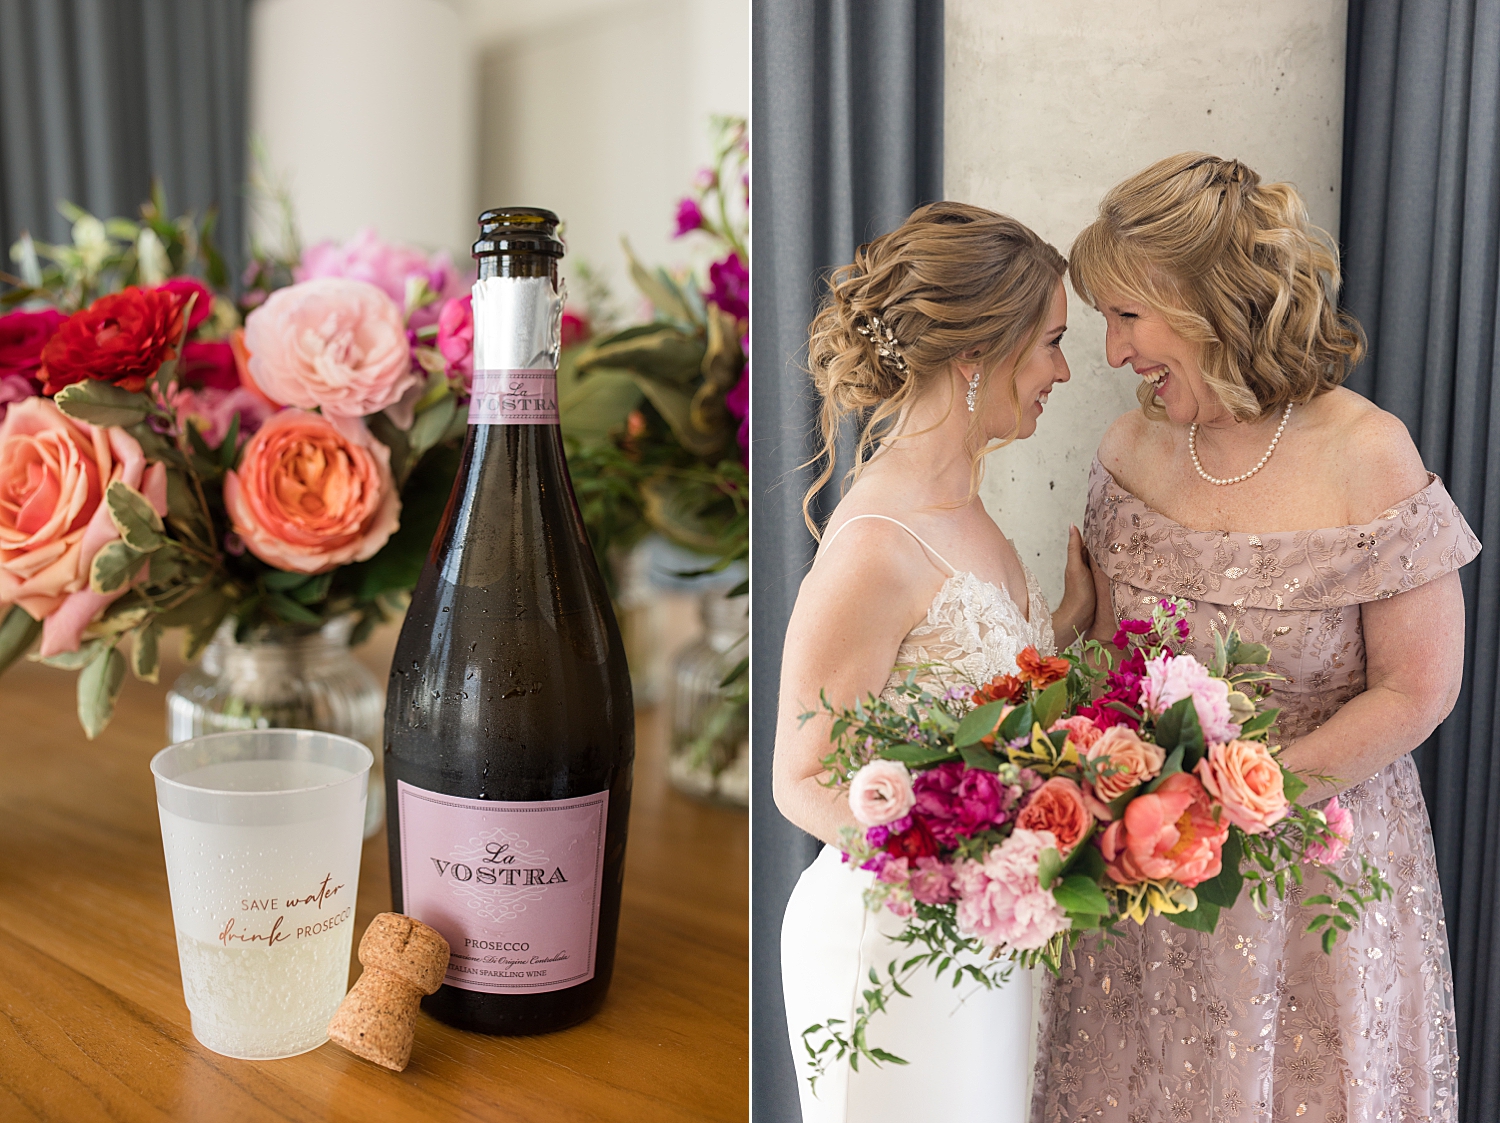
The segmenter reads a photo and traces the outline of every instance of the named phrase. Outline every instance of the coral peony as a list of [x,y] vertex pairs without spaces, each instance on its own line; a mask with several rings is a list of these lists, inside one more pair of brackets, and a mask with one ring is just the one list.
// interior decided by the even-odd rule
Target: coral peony
[[405,307],[409,283],[421,280],[439,300],[413,312],[409,324],[414,330],[437,322],[444,301],[463,296],[468,286],[454,267],[448,253],[441,252],[428,256],[414,249],[382,242],[372,228],[363,228],[342,245],[329,240],[316,244],[303,251],[299,266],[293,270],[293,280],[301,282],[322,278],[345,278],[370,283],[381,289],[403,311]]
[[915,801],[910,773],[903,763],[878,759],[869,762],[856,773],[851,783],[849,795],[850,806],[856,820],[867,826],[883,825],[906,816],[913,806]]
[[1083,754],[1087,760],[1094,762],[1100,774],[1092,782],[1084,781],[1083,788],[1085,801],[1095,816],[1102,820],[1111,820],[1114,816],[1107,805],[1140,785],[1156,777],[1164,764],[1165,754],[1158,746],[1144,741],[1127,724],[1108,727]]
[[[14,380],[37,381],[43,348],[68,317],[52,308],[33,312],[19,311],[0,316],[0,387]],[[18,400],[18,398],[0,398],[0,402]],[[38,391],[34,390],[24,396],[33,396]]]
[[1053,777],[1041,785],[1031,796],[1016,817],[1016,829],[1050,832],[1056,839],[1059,852],[1064,855],[1070,853],[1092,826],[1092,817],[1077,783],[1065,777]]
[[98,298],[91,306],[66,319],[42,350],[42,374],[47,395],[54,395],[66,386],[89,379],[109,382],[129,391],[141,391],[163,362],[174,356],[176,340],[181,333],[183,297],[165,290],[132,288]]
[[120,428],[101,428],[68,417],[49,399],[34,397],[12,405],[0,427],[0,604],[18,604],[35,619],[44,620],[42,655],[77,649],[82,632],[104,608],[126,590],[100,595],[89,588],[90,569],[97,551],[120,536],[102,499],[109,485],[118,479],[143,492],[159,514],[166,512],[166,475],[162,464],[147,464],[138,441]]
[[1304,856],[1304,862],[1330,865],[1340,860],[1344,855],[1353,837],[1354,826],[1351,812],[1340,804],[1336,795],[1322,808],[1332,838],[1329,843],[1315,842],[1308,846]]
[[1021,795],[1020,787],[1005,784],[996,774],[978,769],[972,769],[960,762],[949,762],[919,773],[913,783],[916,811],[928,824],[932,833],[944,847],[952,847],[959,838],[1001,824],[1010,818],[1010,810]]
[[1057,840],[1048,832],[1017,829],[1001,845],[991,848],[982,862],[961,859],[954,866],[954,887],[958,895],[957,919],[961,932],[980,937],[986,944],[1024,950],[1038,949],[1071,923],[1049,890],[1042,889],[1037,878],[1040,855],[1045,848],[1057,846]]
[[1227,743],[1210,743],[1205,755],[1194,770],[1210,794],[1221,803],[1230,822],[1249,833],[1260,834],[1285,817],[1289,806],[1284,791],[1282,770],[1263,743],[1234,740]]
[[1110,877],[1119,884],[1130,885],[1146,880],[1175,880],[1190,888],[1220,873],[1222,846],[1228,834],[1229,823],[1216,823],[1207,792],[1193,774],[1175,773],[1167,777],[1155,791],[1131,800],[1121,818],[1112,822],[1101,837],[1100,844]]
[[459,299],[450,300],[444,304],[439,315],[436,342],[437,348],[447,362],[449,373],[462,374],[467,384],[472,381],[474,328],[472,309],[472,295],[467,295]]
[[1070,665],[1066,659],[1058,657],[1042,657],[1035,647],[1027,646],[1017,657],[1018,677],[1023,681],[1031,684],[1039,690],[1067,676]]
[[1240,726],[1232,722],[1229,701],[1229,684],[1224,680],[1213,677],[1204,666],[1191,656],[1162,654],[1146,663],[1144,680],[1141,687],[1140,704],[1153,714],[1159,715],[1181,699],[1191,697],[1206,742],[1232,740],[1240,731]]
[[284,410],[271,416],[244,448],[238,469],[227,474],[224,489],[225,504],[235,531],[255,557],[280,569],[318,575],[341,565],[373,556],[398,527],[400,506],[389,467],[389,451],[358,421],[336,421],[299,410]]
[[[308,281],[277,290],[247,318],[244,340],[250,375],[261,391],[276,403],[310,409],[317,407],[330,417],[359,418],[394,406],[425,377],[413,364],[400,310],[386,294],[368,282],[332,277]],[[411,423],[409,406],[405,424]]]

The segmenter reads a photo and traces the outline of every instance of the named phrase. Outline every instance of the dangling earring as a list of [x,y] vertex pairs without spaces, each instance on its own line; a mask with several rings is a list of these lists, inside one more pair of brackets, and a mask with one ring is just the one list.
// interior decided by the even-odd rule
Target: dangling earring
[[973,413],[975,409],[976,396],[980,377],[980,372],[977,368],[968,382],[968,386],[966,397],[968,412]]

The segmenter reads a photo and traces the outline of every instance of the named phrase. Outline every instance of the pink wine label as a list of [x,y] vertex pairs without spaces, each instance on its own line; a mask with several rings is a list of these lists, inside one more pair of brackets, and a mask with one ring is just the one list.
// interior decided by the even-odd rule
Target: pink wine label
[[573,987],[594,977],[602,880],[608,792],[565,800],[530,802],[477,800],[432,792],[397,781],[404,912],[438,930],[450,944],[451,955],[445,983],[463,989],[493,993],[538,993]]
[[469,425],[557,424],[559,420],[556,370],[549,368],[526,369],[476,369],[473,374],[468,420]]

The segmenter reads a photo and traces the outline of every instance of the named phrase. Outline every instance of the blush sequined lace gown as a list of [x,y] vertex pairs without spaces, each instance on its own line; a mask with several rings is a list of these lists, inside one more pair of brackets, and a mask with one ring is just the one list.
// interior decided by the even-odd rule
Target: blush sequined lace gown
[[[850,871],[837,848],[826,845],[796,885],[785,912],[782,934],[783,986],[794,1062],[797,1067],[804,1123],[906,1123],[942,1119],[960,1123],[1021,1123],[1027,1117],[1027,1090],[1035,1024],[1031,974],[1018,968],[1006,985],[990,992],[967,984],[955,990],[948,975],[938,984],[925,972],[869,1024],[868,1040],[910,1062],[906,1066],[864,1064],[852,1074],[847,1063],[833,1065],[812,1095],[807,1085],[802,1030],[836,1016],[850,1022],[872,966],[881,972],[907,949],[887,939],[903,925],[887,911],[869,913],[861,896],[874,880],[869,871]],[[891,699],[911,666],[941,662],[976,684],[1016,670],[1016,656],[1030,644],[1046,655],[1055,654],[1050,612],[1034,576],[1026,570],[1028,615],[1004,589],[952,567],[902,523],[888,518],[914,536],[950,576],[936,593],[926,618],[904,638],[882,696]]]
[[[1085,939],[1059,977],[1045,982],[1032,1109],[1032,1123],[1096,1120],[1102,1123],[1356,1123],[1456,1121],[1456,1055],[1451,973],[1429,821],[1412,758],[1408,754],[1339,796],[1354,816],[1354,842],[1337,872],[1355,877],[1361,852],[1376,862],[1394,889],[1325,955],[1297,900],[1320,891],[1317,877],[1262,919],[1246,898],[1222,915],[1215,934],[1198,934],[1158,919],[1142,927],[1127,923],[1110,945]],[[1243,639],[1271,647],[1271,669],[1287,678],[1274,684],[1283,744],[1316,728],[1366,687],[1360,604],[1400,594],[1459,568],[1478,554],[1479,544],[1438,479],[1365,526],[1258,534],[1193,530],[1171,521],[1126,491],[1094,460],[1084,534],[1092,561],[1108,575],[1116,617],[1146,616],[1151,602],[1168,594],[1190,601],[1188,651],[1202,659],[1212,655],[1213,637],[1236,625]]]

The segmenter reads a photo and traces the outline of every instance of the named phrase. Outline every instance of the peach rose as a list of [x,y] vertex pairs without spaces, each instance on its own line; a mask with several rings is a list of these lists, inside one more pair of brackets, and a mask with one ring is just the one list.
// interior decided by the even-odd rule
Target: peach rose
[[1207,792],[1191,773],[1172,773],[1154,792],[1135,798],[1128,804],[1122,818],[1112,822],[1099,841],[1109,876],[1119,884],[1130,885],[1146,880],[1175,880],[1190,888],[1217,875],[1221,869],[1221,851],[1229,829],[1228,823],[1216,824]]
[[1084,756],[1110,774],[1101,776],[1094,782],[1085,781],[1082,788],[1086,804],[1097,818],[1108,821],[1114,817],[1108,805],[1120,796],[1157,776],[1165,762],[1165,755],[1159,747],[1141,739],[1134,730],[1124,724],[1108,727],[1085,751]]
[[36,397],[12,404],[0,426],[0,605],[18,604],[35,619],[44,620],[41,653],[45,656],[77,649],[83,631],[125,588],[108,595],[93,592],[89,585],[91,563],[100,549],[119,537],[102,497],[110,484],[118,479],[143,492],[159,514],[166,512],[166,476],[163,464],[148,465],[138,441],[120,428],[101,428],[66,416],[51,399]]
[[[338,277],[323,277],[279,289],[247,317],[242,348],[248,352],[248,369],[257,387],[278,404],[320,409],[329,417],[359,418],[394,406],[426,379],[412,362],[401,310],[388,295],[371,283]],[[404,428],[411,424],[411,410],[407,407]]]
[[1093,822],[1078,785],[1069,778],[1055,777],[1048,780],[1037,789],[1017,817],[1016,827],[1020,829],[1051,832],[1056,839],[1060,854],[1067,855],[1084,836]]
[[1281,768],[1263,743],[1233,740],[1226,743],[1211,743],[1195,770],[1207,790],[1221,803],[1230,822],[1251,834],[1263,833],[1287,815],[1288,801],[1285,796]]
[[255,556],[279,569],[318,575],[344,564],[373,557],[399,525],[400,504],[389,467],[389,451],[357,420],[336,420],[290,408],[270,416],[245,446],[238,470],[227,473],[224,490],[225,504],[235,531]]
[[1093,720],[1086,716],[1078,715],[1072,717],[1060,719],[1053,723],[1048,732],[1067,730],[1069,735],[1068,739],[1082,752],[1099,740],[1103,732]]
[[876,759],[866,764],[855,774],[850,787],[850,805],[855,818],[864,826],[876,826],[892,822],[905,816],[914,807],[915,799],[911,777],[905,765],[895,761]]

